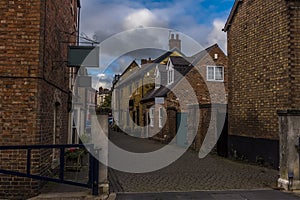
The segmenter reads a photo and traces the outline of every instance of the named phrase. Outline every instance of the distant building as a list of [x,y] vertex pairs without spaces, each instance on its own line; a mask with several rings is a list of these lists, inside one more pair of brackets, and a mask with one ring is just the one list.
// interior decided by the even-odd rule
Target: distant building
[[[80,6],[80,0],[63,1],[59,0],[49,1],[0,1],[0,27],[1,31],[0,38],[0,103],[0,128],[0,146],[14,145],[54,144],[68,143],[68,131],[69,113],[71,109],[69,79],[72,73],[66,65],[67,57],[67,46],[76,44],[78,28],[78,14]],[[10,176],[0,174],[0,199],[24,199],[38,194],[43,182],[27,178]],[[50,150],[32,151],[31,164],[31,174],[51,175],[53,167],[57,166],[59,158],[57,152]],[[1,159],[0,168],[14,170],[26,173],[26,151],[1,151],[0,155]]]
[[[172,51],[168,51],[157,59],[153,60],[142,61],[141,65],[139,65],[134,61],[125,69],[114,88],[113,92],[113,96],[115,101],[112,102],[114,113],[115,119],[124,130],[125,128],[128,132],[132,131],[133,125],[134,123],[140,125],[144,123],[143,120],[145,120],[145,113],[141,112],[143,111],[141,101],[150,90],[154,88],[155,76],[153,75],[155,70],[158,63],[165,64],[168,60],[171,55],[176,56],[182,55],[176,48]],[[129,110],[127,109],[129,105]]]
[[111,91],[108,89],[100,87],[99,90],[98,92],[97,90],[97,106],[102,106],[105,101],[106,98],[110,96],[111,96]]
[[[210,122],[210,116],[213,115],[213,118],[217,118],[217,112],[222,113],[226,115],[227,97],[227,82],[228,78],[227,67],[227,57],[216,43],[192,57],[176,56],[170,56],[166,65],[157,65],[155,72],[155,87],[146,94],[142,101],[144,113],[148,113],[146,121],[150,125],[146,135],[153,135],[157,130],[162,129],[156,136],[161,140],[169,141],[179,134],[180,137],[177,136],[177,143],[184,145],[190,142],[193,148],[199,150],[207,133],[207,128]],[[198,131],[196,128],[195,119],[195,109],[200,110]],[[161,107],[153,107],[157,100],[161,98],[160,103]],[[215,110],[211,109],[211,104],[217,104],[220,106]],[[186,123],[183,129],[179,127],[180,123]],[[227,141],[223,141],[224,145],[227,145]],[[195,140],[191,141],[193,137],[195,134]],[[165,107],[166,113],[162,112]],[[208,86],[210,87],[211,91],[208,91]],[[222,92],[222,87],[224,90],[224,95]],[[188,83],[191,87],[187,88]],[[226,156],[226,152],[219,152],[225,154]]]
[[[167,142],[175,138],[176,133],[180,132],[181,138],[176,141],[179,145],[186,145],[188,142],[193,143],[193,147],[198,150],[201,146],[206,135],[211,117],[213,118],[213,131],[216,132],[217,128],[215,123],[219,114],[226,116],[227,100],[227,82],[228,77],[227,68],[227,57],[217,44],[214,45],[190,57],[185,56],[178,48],[178,43],[176,46],[159,57],[153,60],[147,62],[143,61],[139,67],[134,60],[125,70],[114,87],[113,93],[114,97],[113,107],[115,119],[120,128],[129,134],[133,134],[142,137],[148,137]],[[201,112],[198,124],[193,123],[195,110],[196,109]],[[221,146],[225,148],[220,153],[225,156],[227,155],[227,140],[226,136]],[[179,130],[182,116],[185,116],[185,120],[186,125],[184,130]],[[170,48],[173,47],[174,40],[180,41],[178,36],[171,35],[170,42]],[[191,86],[188,92],[183,79],[187,80]],[[178,97],[172,91],[177,90],[182,96]],[[213,104],[218,104],[218,108],[212,108]],[[212,91],[208,91],[207,85],[209,85]],[[196,135],[195,141],[193,139],[192,134]],[[184,105],[180,105],[179,98]],[[142,127],[147,127],[143,132]],[[223,95],[220,95],[223,87]],[[191,94],[195,94],[194,99]],[[160,106],[154,107],[155,104]]]

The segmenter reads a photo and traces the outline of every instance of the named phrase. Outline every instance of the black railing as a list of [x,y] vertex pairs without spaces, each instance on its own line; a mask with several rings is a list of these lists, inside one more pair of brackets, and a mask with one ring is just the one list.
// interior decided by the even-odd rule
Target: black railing
[[[94,149],[94,145],[90,144],[89,145],[77,144],[58,144],[56,145],[34,145],[12,146],[0,146],[0,153],[2,149],[3,150],[26,150],[27,152],[26,169],[26,173],[2,169],[0,169],[0,173],[10,175],[30,178],[45,181],[49,181],[59,183],[89,188],[93,189],[92,190],[92,195],[99,195],[98,189],[99,179],[99,161],[91,154],[98,154],[98,150]],[[89,177],[87,183],[82,183],[69,180],[65,180],[65,148],[89,148]],[[60,157],[59,178],[55,178],[43,176],[39,175],[31,174],[31,152],[35,149],[60,149]]]

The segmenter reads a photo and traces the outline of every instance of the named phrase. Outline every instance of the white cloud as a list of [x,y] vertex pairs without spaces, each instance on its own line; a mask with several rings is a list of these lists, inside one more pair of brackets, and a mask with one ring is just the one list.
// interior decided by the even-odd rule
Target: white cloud
[[141,27],[152,27],[156,26],[161,27],[166,26],[167,23],[159,20],[157,18],[149,9],[143,8],[145,9],[139,9],[133,12],[126,17],[123,23],[124,30],[125,29],[131,29]]
[[226,21],[225,20],[215,19],[213,22],[213,28],[211,32],[209,34],[207,40],[208,38],[208,42],[212,44],[217,43],[221,47],[224,52],[227,52],[227,38],[226,33],[222,31],[222,27],[223,28]]
[[[92,38],[95,33],[97,41],[101,42],[114,35],[114,42],[111,42],[104,48],[106,52],[100,52],[104,55],[111,56],[112,58],[101,59],[100,62],[110,62],[117,57],[114,54],[118,55],[118,52],[122,52],[122,48],[133,49],[133,45],[145,46],[151,44],[154,46],[161,46],[162,49],[167,48],[168,33],[158,34],[141,34],[129,35],[121,37],[116,36],[115,34],[134,28],[141,27],[158,27],[174,29],[189,36],[199,43],[203,47],[207,47],[216,43],[226,52],[226,48],[227,42],[226,35],[222,30],[226,21],[221,19],[227,17],[226,13],[217,16],[207,11],[214,8],[203,8],[198,3],[204,0],[188,0],[184,1],[180,0],[168,1],[161,2],[155,1],[144,1],[142,4],[140,1],[126,0],[121,1],[117,0],[106,1],[104,0],[86,0],[82,2],[82,12],[80,30]],[[100,81],[96,86],[109,87],[109,81],[112,81],[112,77],[108,77],[102,74],[97,77]],[[128,61],[123,60],[119,60],[120,64],[115,66],[110,70],[114,73],[120,73]],[[182,43],[183,49],[189,49],[192,45]],[[208,17],[201,23],[198,19]],[[105,73],[102,69],[100,73]]]
[[97,75],[99,78],[104,77],[107,75],[105,74],[101,73]]

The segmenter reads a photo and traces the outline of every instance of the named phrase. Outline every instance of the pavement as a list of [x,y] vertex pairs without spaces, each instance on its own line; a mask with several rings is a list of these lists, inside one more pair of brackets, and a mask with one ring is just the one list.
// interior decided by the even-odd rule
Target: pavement
[[[222,200],[230,199],[237,200],[267,199],[278,200],[300,199],[300,192],[284,192],[279,190],[276,186],[279,171],[247,163],[234,161],[223,158],[213,154],[209,155],[203,159],[198,159],[198,152],[188,150],[184,155],[175,162],[163,169],[148,173],[126,173],[109,168],[110,194],[96,197],[90,195],[90,190],[78,187],[52,183],[48,183],[44,188],[41,195],[31,200],[46,199],[75,199],[90,200],[94,199],[121,200],[178,200],[176,199]],[[109,139],[122,148],[134,152],[149,152],[161,148],[164,144],[151,140],[131,137],[122,133],[112,132]],[[73,172],[67,175],[68,177],[86,182],[87,178],[86,170],[83,169],[79,174]]]
[[[109,177],[111,194],[109,199],[125,200],[146,199],[144,200],[193,199],[216,199],[214,200],[223,199],[243,200],[250,199],[271,199],[275,200],[280,199],[300,199],[296,194],[280,191],[277,187],[278,171],[273,169],[243,162],[234,161],[212,154],[209,155],[203,159],[198,159],[198,152],[189,149],[183,156],[173,163],[165,168],[149,173],[128,173],[109,168]],[[116,132],[110,133],[110,140],[120,147],[133,152],[149,152],[160,148],[165,145],[152,140],[131,137],[125,134]]]
[[279,191],[273,190],[248,190],[242,191],[206,191],[184,192],[174,192],[152,193],[121,193],[116,195],[116,200],[266,200],[270,199],[275,200],[299,200],[300,198],[294,194],[290,193],[284,193]]
[[[148,173],[127,173],[112,169],[109,169],[109,177],[111,184],[111,192],[177,192],[194,191],[211,190],[262,189],[276,188],[278,176],[278,171],[271,169],[247,163],[234,161],[215,155],[209,155],[203,159],[198,159],[198,152],[189,149],[186,153],[175,162],[163,169]],[[134,138],[121,133],[113,132],[110,137],[113,142],[124,149],[127,149],[134,152],[144,152],[161,148],[164,144],[147,139]]]

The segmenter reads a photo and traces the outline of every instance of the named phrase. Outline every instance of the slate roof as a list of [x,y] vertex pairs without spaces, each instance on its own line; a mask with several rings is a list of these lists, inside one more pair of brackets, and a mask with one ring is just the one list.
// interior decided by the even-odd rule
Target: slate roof
[[[198,53],[190,57],[186,58],[178,56],[171,56],[170,58],[174,66],[175,72],[175,78],[174,76],[175,82],[168,86],[169,87],[161,86],[160,88],[149,91],[142,100],[142,102],[144,102],[151,101],[155,99],[155,97],[166,97],[173,87],[175,87],[180,80],[199,62],[214,48],[217,48],[218,46],[219,45],[215,44]],[[167,73],[165,72],[165,79],[167,79]]]
[[193,65],[184,58],[179,56],[171,56],[170,59],[172,63],[174,66],[175,72],[174,76],[175,82],[170,85],[166,86],[162,86],[164,85],[163,83],[164,81],[166,85],[167,77],[166,67],[164,64],[164,68],[161,68],[163,72],[162,77],[161,75],[162,81],[162,85],[160,88],[151,90],[148,94],[146,94],[144,98],[143,97],[142,102],[150,101],[154,99],[156,98],[154,97],[166,97],[173,87],[175,87],[178,82],[193,68]]
[[[125,80],[119,81],[119,83],[117,87],[115,88],[117,88],[122,85],[126,83],[130,82],[139,78],[149,71],[158,64],[168,57],[174,52],[176,51],[183,55],[184,55],[183,53],[176,48],[172,49],[174,50],[168,51],[166,52],[154,60],[150,63],[142,65],[140,69],[126,78]],[[121,76],[128,71],[128,69],[132,63],[131,63],[122,74]]]
[[191,63],[187,61],[187,60],[180,56],[171,56],[170,58],[173,64],[173,65],[177,65],[181,66],[188,65]]

